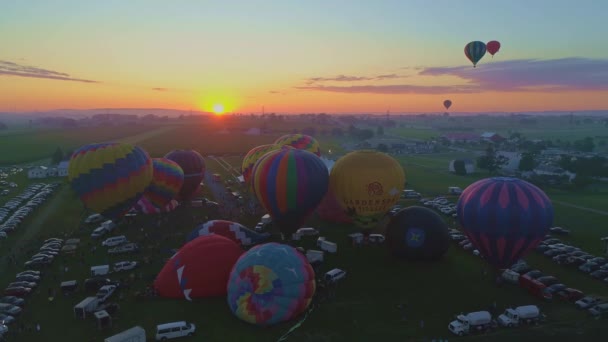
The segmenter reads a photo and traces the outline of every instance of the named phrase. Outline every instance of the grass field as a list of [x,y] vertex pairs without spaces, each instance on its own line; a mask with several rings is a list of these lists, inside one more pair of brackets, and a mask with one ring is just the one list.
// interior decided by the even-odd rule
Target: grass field
[[[169,215],[169,222],[157,228],[151,218],[139,217],[133,225],[121,225],[115,235],[124,234],[144,247],[141,254],[109,257],[89,236],[94,226],[79,229],[84,213],[83,207],[66,184],[7,240],[0,242],[0,255],[6,255],[9,249],[19,257],[17,267],[1,262],[0,284],[8,284],[44,238],[67,235],[81,238],[81,246],[76,257],[60,256],[48,270],[36,293],[30,298],[19,320],[30,326],[40,323],[43,333],[26,332],[16,336],[9,341],[101,341],[106,337],[135,325],[142,325],[150,336],[156,324],[183,319],[197,324],[197,341],[277,341],[296,321],[268,328],[259,328],[241,322],[231,314],[223,297],[195,301],[155,299],[136,300],[135,294],[151,282],[171,255],[165,250],[180,247],[185,237],[208,213],[203,210],[181,207]],[[466,337],[471,340],[514,341],[535,341],[559,338],[570,340],[593,340],[605,335],[603,322],[588,319],[587,315],[564,303],[543,303],[513,285],[496,286],[491,276],[483,277],[481,270],[487,267],[481,259],[453,245],[444,259],[435,263],[419,263],[395,260],[381,247],[353,248],[346,235],[357,230],[352,227],[321,222],[313,216],[306,224],[319,228],[324,237],[339,244],[339,254],[326,256],[325,271],[336,266],[345,269],[349,276],[339,285],[335,299],[319,304],[300,327],[291,334],[288,341],[412,341],[436,338],[459,340],[450,335],[447,325],[457,313],[487,309],[495,300],[500,311],[509,305],[538,304],[550,319],[540,327],[504,329],[478,337]],[[143,267],[134,272],[130,290],[123,291],[124,299],[114,298],[121,306],[111,330],[100,332],[92,319],[82,321],[73,317],[72,307],[86,296],[82,291],[66,298],[60,295],[51,303],[46,299],[49,287],[57,290],[61,281],[87,278],[89,266],[122,260],[136,260],[144,262]],[[147,136],[145,132],[133,132],[131,136],[141,135],[139,142],[155,158],[175,148],[194,148],[204,155],[233,154],[222,158],[238,170],[241,156],[250,148],[276,139],[275,135],[235,138],[229,134],[213,134],[199,127],[179,126]],[[447,173],[447,162],[459,155],[447,153],[434,156],[401,156],[397,158],[404,165],[409,188],[419,191],[426,197],[446,194],[448,185],[464,187],[487,174],[463,177]],[[606,216],[595,214],[556,204],[555,224],[572,229],[573,235],[565,240],[600,256],[604,245],[598,240],[605,232]],[[572,269],[554,264],[548,259],[533,252],[527,259],[531,265],[557,277],[568,285],[592,293],[608,296],[608,286]],[[569,194],[555,193],[567,203],[597,203],[589,193]],[[229,174],[217,161],[206,158],[208,172],[221,173],[225,180]],[[407,304],[407,322],[402,320],[397,304]],[[113,279],[130,279],[131,272],[109,276]],[[249,226],[256,224],[257,218],[245,218],[241,222]],[[314,240],[304,240],[299,246],[314,247]],[[90,250],[93,245],[98,246],[96,253]],[[69,267],[68,273],[62,272],[65,266]],[[420,320],[424,320],[424,328],[420,327]],[[417,204],[410,200],[407,205]]]

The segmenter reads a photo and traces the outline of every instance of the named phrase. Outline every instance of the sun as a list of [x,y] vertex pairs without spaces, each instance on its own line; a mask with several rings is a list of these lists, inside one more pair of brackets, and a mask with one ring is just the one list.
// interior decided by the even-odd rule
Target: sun
[[217,115],[219,115],[223,114],[225,110],[224,105],[220,104],[214,104],[212,108],[214,113]]

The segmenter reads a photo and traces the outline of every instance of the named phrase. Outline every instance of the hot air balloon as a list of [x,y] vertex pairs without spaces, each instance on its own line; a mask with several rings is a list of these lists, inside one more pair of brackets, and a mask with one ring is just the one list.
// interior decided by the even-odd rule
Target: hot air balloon
[[184,200],[190,200],[196,193],[200,186],[200,182],[203,180],[205,172],[205,162],[202,156],[197,151],[191,150],[174,150],[167,154],[165,158],[173,161],[181,167],[184,173],[184,182],[179,192],[177,199]]
[[186,244],[170,259],[166,263],[154,281],[154,287],[161,297],[176,298],[185,298],[189,301],[193,298],[219,296],[226,295],[226,285],[232,268],[243,253],[242,249],[234,242],[224,237],[217,235],[199,237]]
[[337,160],[331,171],[330,178],[330,188],[336,196],[346,214],[353,219],[356,225],[362,228],[372,228],[381,220],[384,215],[399,199],[405,185],[405,174],[401,165],[393,158],[387,154],[371,150],[362,150],[349,153]]
[[498,268],[508,268],[532,249],[534,249],[548,232],[553,220],[553,208],[550,200],[542,190],[531,184],[517,178],[501,177],[481,179],[467,187],[460,196],[457,206],[457,212],[460,223],[469,240],[476,247],[489,263]]
[[327,193],[317,208],[316,211],[320,219],[330,222],[337,223],[342,223],[346,224],[353,223],[352,217],[349,217],[343,209],[340,203],[331,189],[328,189]]
[[135,210],[142,213],[147,215],[156,214],[168,213],[174,210],[179,206],[179,202],[175,200],[171,200],[171,201],[161,208],[158,208],[150,203],[150,201],[146,198],[142,196],[139,200],[134,206]]
[[476,67],[476,65],[486,53],[486,46],[484,42],[478,41],[472,41],[465,46],[464,51],[466,57],[473,63],[474,67]]
[[316,288],[314,271],[305,257],[293,247],[287,245],[275,243],[268,243],[254,247],[241,256],[232,269],[228,282],[228,304],[231,310],[239,319],[252,324],[267,326],[290,320],[305,311],[310,304]]
[[270,237],[270,234],[266,233],[258,233],[243,226],[240,223],[222,220],[212,220],[200,225],[189,234],[187,238],[187,242],[193,240],[200,236],[204,236],[216,234],[226,237],[242,246],[249,246],[263,241]]
[[111,220],[116,220],[126,214],[140,198],[152,180],[153,174],[152,160],[144,150],[139,147],[121,143],[99,143],[82,146],[73,153],[70,160],[68,170],[68,179],[73,189],[86,207]]
[[249,183],[251,178],[251,174],[254,166],[257,161],[261,157],[265,154],[271,151],[280,149],[280,145],[270,144],[266,144],[268,145],[263,145],[255,147],[248,152],[244,158],[242,164],[242,173],[245,183]]
[[500,47],[501,47],[500,42],[494,40],[492,41],[491,41],[486,44],[487,50],[488,53],[493,56],[495,54],[499,51]]
[[184,172],[178,164],[171,160],[164,158],[153,158],[153,177],[152,181],[144,193],[144,197],[152,205],[159,209],[163,209],[170,201],[176,197],[184,182]]
[[448,99],[444,101],[443,104],[447,111],[448,108],[449,109],[452,104],[452,101]]
[[321,153],[319,144],[316,139],[310,136],[302,134],[289,134],[280,137],[273,143],[280,146],[291,146],[297,149],[304,150],[311,152],[315,154],[320,157]]
[[393,255],[411,260],[419,260],[432,261],[440,258],[447,252],[450,242],[447,223],[435,212],[427,208],[416,206],[412,206],[401,210],[391,217],[391,219],[386,228],[387,242],[389,249]]
[[328,188],[329,175],[326,167],[322,160],[311,152],[287,147],[276,151],[271,151],[258,160],[252,173],[252,181],[253,191],[262,205],[273,219],[273,224],[278,227],[285,236],[291,236],[314,210],[323,198]]

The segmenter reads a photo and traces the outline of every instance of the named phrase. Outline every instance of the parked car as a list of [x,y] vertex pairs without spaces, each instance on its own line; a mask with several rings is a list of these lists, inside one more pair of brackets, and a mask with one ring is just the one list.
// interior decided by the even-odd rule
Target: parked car
[[22,308],[9,304],[0,304],[0,313],[6,314],[8,315],[15,316],[19,315],[22,311]]
[[117,262],[113,265],[114,271],[115,272],[130,270],[131,270],[137,267],[138,265],[139,264],[135,261],[120,261],[122,262]]
[[562,300],[564,300],[570,302],[574,302],[584,297],[584,293],[579,290],[570,288],[567,288],[556,292],[555,295],[556,296]]
[[109,255],[110,254],[118,254],[123,253],[138,252],[139,250],[139,246],[135,243],[128,243],[108,250]]
[[25,302],[25,300],[21,298],[13,296],[7,296],[0,298],[0,303],[10,304],[16,306],[23,306]]
[[15,318],[13,316],[1,313],[0,314],[0,324],[8,325],[14,322],[15,320]]
[[9,284],[7,287],[22,287],[33,288],[37,287],[38,284],[37,284],[33,282],[21,281],[17,281]]
[[22,297],[27,295],[32,292],[30,288],[20,287],[9,287],[4,290],[4,294],[8,296],[13,296]]
[[592,262],[587,262],[577,268],[584,273],[590,273],[598,269],[599,269],[600,265],[596,264]]
[[586,296],[575,302],[575,305],[580,309],[586,309],[598,304],[602,301],[602,298],[595,296]]
[[102,286],[115,284],[113,281],[107,278],[90,278],[85,280],[84,285],[86,291],[91,292],[95,292],[99,290]]
[[554,295],[558,292],[567,289],[567,286],[563,284],[559,283],[555,284],[554,284],[547,287],[547,291],[553,294]]
[[536,279],[543,276],[543,273],[541,271],[537,270],[534,270],[530,271],[525,274],[524,275],[532,279]]
[[561,227],[553,227],[549,229],[549,230],[551,234],[562,235],[569,235],[570,233],[570,231]]
[[602,266],[608,263],[608,260],[606,258],[600,257],[594,257],[596,258],[589,259],[588,262],[591,262],[596,264],[600,266]]
[[118,286],[114,285],[103,285],[98,291],[96,295],[100,302],[104,302],[105,301],[114,293]]
[[21,272],[16,275],[18,277],[24,275],[33,275],[41,277],[42,276],[42,272],[38,270],[28,270]]
[[608,270],[603,270],[599,269],[589,274],[594,278],[599,279],[604,279],[604,278],[608,277]]
[[608,317],[608,303],[601,303],[603,304],[599,304],[592,307],[588,310],[591,315],[595,317]]
[[559,284],[557,283],[559,282],[557,278],[553,276],[544,276],[536,279],[538,281],[542,283],[546,286],[548,287],[555,284]]
[[30,274],[26,274],[22,275],[18,275],[15,279],[18,281],[22,281],[33,282],[38,283],[39,282],[41,278],[38,276],[37,276]]

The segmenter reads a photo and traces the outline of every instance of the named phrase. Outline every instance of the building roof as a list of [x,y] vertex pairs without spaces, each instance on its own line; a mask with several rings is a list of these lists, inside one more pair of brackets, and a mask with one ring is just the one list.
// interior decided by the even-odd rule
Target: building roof
[[58,164],[57,168],[62,169],[67,169],[69,165],[69,161],[62,161]]
[[485,133],[481,134],[481,138],[490,138],[496,135],[496,133],[494,132],[483,132]]

